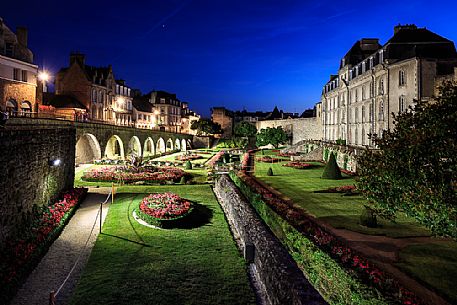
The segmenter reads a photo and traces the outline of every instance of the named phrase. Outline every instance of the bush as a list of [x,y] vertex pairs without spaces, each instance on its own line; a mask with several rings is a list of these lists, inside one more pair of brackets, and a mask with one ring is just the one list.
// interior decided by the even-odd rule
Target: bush
[[360,217],[360,221],[362,225],[371,228],[376,228],[377,226],[377,220],[376,215],[374,210],[367,206],[365,206],[365,208],[362,212]]
[[192,163],[189,161],[188,160],[185,164],[185,169],[187,170],[191,170],[192,168]]
[[267,172],[267,176],[273,176],[274,175],[271,167],[269,167]]
[[330,156],[328,162],[327,162],[322,175],[322,178],[327,179],[331,179],[335,180],[343,178],[342,177],[341,172],[336,162],[335,156],[334,155],[331,151]]

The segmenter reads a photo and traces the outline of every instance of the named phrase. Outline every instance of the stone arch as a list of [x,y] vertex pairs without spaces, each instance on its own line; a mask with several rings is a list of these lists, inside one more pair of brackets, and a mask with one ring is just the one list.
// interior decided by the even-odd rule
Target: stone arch
[[159,138],[157,141],[156,146],[156,154],[161,153],[165,153],[166,151],[165,140],[164,142],[163,138]]
[[101,159],[101,150],[100,145],[96,137],[93,134],[87,133],[82,135],[79,139],[76,144],[75,163],[79,164],[82,163],[91,163],[95,160]]
[[187,149],[187,147],[185,139],[182,139],[181,142],[181,151],[186,151]]
[[180,145],[181,143],[179,139],[178,138],[175,140],[175,144],[174,146],[175,150],[181,150],[181,145]]
[[28,101],[23,101],[21,104],[21,108],[22,112],[31,112],[32,110],[32,106],[30,102]]
[[167,151],[172,151],[174,150],[173,143],[172,139],[170,138],[169,138],[166,143],[166,151],[169,152]]
[[186,144],[187,142],[186,149],[191,149],[192,147],[192,143],[190,139],[187,139]]
[[134,155],[138,157],[142,156],[141,143],[138,137],[136,136],[132,136],[132,137],[130,140],[128,145],[127,156]]
[[17,102],[13,99],[9,99],[6,104],[6,111],[10,113],[10,114],[15,113],[18,111],[18,106]]
[[105,150],[105,152],[104,156],[109,159],[122,159],[122,161],[125,157],[124,150],[124,146],[122,141],[120,137],[116,135],[113,135],[108,141]]
[[145,158],[153,156],[155,154],[155,150],[154,143],[151,137],[149,137],[145,140],[143,150],[143,157]]

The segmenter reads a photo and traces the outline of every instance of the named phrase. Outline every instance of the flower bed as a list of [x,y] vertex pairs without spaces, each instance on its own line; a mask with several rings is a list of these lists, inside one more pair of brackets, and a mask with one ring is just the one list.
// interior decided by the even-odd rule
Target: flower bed
[[283,161],[281,159],[268,156],[263,156],[256,159],[256,161],[260,162],[271,163],[275,163]]
[[169,228],[176,227],[181,222],[183,218],[190,214],[192,207],[190,202],[173,193],[168,192],[166,193],[151,194],[143,199],[136,210],[137,216],[148,223],[161,228]]
[[325,190],[322,190],[314,191],[314,193],[341,193],[349,195],[358,194],[356,187],[353,185],[345,185],[347,186],[332,187]]
[[87,193],[87,189],[83,188],[75,188],[64,193],[52,204],[35,209],[30,220],[17,236],[19,238],[8,240],[5,244],[5,248],[0,250],[0,303],[4,305],[15,293],[27,276],[45,254],[50,246],[60,233],[74,212],[76,208],[82,201]]
[[340,171],[345,174],[351,176],[357,176],[357,174],[358,173],[354,172],[344,169],[340,168]]
[[193,155],[180,155],[175,157],[176,160],[181,161],[191,161],[204,158],[202,156],[195,154],[191,154]]
[[214,167],[216,163],[220,160],[225,153],[225,152],[226,151],[222,150],[220,151],[211,158],[207,163],[208,166],[212,168],[213,167]]
[[140,182],[149,183],[164,183],[168,181],[178,182],[184,176],[188,175],[184,170],[173,167],[159,167],[149,166],[143,167],[119,166],[113,166],[109,167],[104,167],[92,169],[85,172],[84,173],[81,180],[97,182],[122,182],[128,184]]
[[307,169],[315,167],[315,165],[299,161],[292,161],[285,164],[283,164],[283,166],[290,167],[298,169]]
[[337,237],[333,235],[318,224],[315,219],[307,215],[300,209],[295,208],[290,202],[284,201],[277,197],[251,177],[240,171],[237,176],[231,174],[232,179],[250,201],[259,214],[281,241],[289,250],[308,278],[330,304],[388,304],[422,304],[414,294],[403,287],[390,275],[382,271],[362,255],[349,247]]

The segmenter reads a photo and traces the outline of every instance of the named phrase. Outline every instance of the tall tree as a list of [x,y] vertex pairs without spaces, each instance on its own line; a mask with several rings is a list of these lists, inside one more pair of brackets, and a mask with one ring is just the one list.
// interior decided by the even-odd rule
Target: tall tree
[[234,134],[239,137],[255,137],[257,133],[257,127],[252,124],[248,122],[244,121],[243,121],[235,125]]
[[373,208],[379,216],[393,220],[398,212],[403,212],[412,217],[438,235],[457,237],[457,85],[446,82],[440,89],[440,94],[435,102],[417,102],[414,108],[410,107],[407,111],[394,117],[395,127],[391,132],[387,131],[380,137],[373,137],[379,151],[367,151],[358,159],[359,178],[358,187],[370,201]]
[[197,130],[197,135],[209,135],[218,134],[222,133],[222,129],[220,124],[214,122],[209,119],[200,119],[197,121],[193,121],[190,127],[190,129],[195,130]]
[[258,146],[262,146],[270,144],[274,146],[276,148],[278,148],[280,144],[283,144],[287,142],[289,138],[287,134],[282,128],[281,126],[277,127],[273,127],[273,128],[268,127],[265,129],[261,129],[259,133],[257,134],[256,139],[256,145]]

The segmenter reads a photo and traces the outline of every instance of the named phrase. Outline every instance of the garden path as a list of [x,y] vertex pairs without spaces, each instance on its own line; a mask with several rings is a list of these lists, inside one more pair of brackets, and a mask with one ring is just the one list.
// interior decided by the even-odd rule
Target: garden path
[[[27,280],[19,290],[10,305],[39,305],[48,304],[50,292],[58,289],[65,279],[76,261],[81,254],[81,258],[68,280],[59,293],[56,298],[56,304],[61,305],[68,303],[77,283],[86,264],[91,252],[99,231],[98,220],[86,248],[84,246],[88,238],[94,223],[101,202],[105,200],[110,188],[90,188],[87,196],[60,235],[51,246],[47,253],[29,276]],[[105,205],[103,209],[102,221],[104,221],[108,211],[109,205]]]

